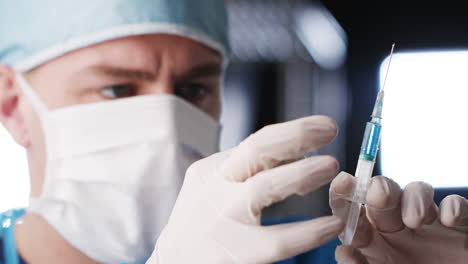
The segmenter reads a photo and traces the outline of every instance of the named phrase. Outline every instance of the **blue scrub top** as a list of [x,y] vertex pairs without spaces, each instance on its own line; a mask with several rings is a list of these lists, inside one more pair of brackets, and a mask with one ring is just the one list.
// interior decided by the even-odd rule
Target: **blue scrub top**
[[25,214],[25,209],[13,209],[0,214],[0,264],[26,264],[19,256],[16,247],[14,236],[14,225],[18,218]]
[[[0,264],[27,264],[18,254],[15,243],[14,234],[14,224],[17,220],[19,218],[24,215],[25,211],[24,209],[13,209],[0,214]],[[278,262],[275,264],[336,264],[334,253],[336,247],[340,244],[339,240],[335,240],[323,246],[306,253],[300,255],[293,258]],[[284,219],[262,220],[262,225],[268,225],[291,222],[305,219],[294,218],[296,219],[288,218],[290,219]]]

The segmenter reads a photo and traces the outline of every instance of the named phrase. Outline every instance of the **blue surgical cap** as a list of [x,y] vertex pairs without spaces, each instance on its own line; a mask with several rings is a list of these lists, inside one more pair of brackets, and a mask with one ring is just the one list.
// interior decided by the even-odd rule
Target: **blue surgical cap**
[[129,36],[148,34],[173,34],[186,37],[202,43],[220,53],[226,62],[230,49],[227,34],[227,18],[223,0],[71,0],[16,0],[14,1],[0,1],[0,63],[9,65],[21,72],[30,70],[48,61],[71,51],[104,41]]

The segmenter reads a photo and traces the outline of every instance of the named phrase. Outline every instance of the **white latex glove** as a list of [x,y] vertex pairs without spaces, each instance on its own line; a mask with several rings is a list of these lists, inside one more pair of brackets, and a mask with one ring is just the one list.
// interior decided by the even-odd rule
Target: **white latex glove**
[[293,194],[305,194],[329,182],[337,173],[337,160],[328,156],[318,156],[302,159],[304,153],[315,151],[331,141],[337,133],[335,122],[324,116],[313,116],[285,123],[265,127],[249,137],[237,147],[229,151],[216,154],[193,164],[187,171],[185,181],[168,223],[158,240],[154,253],[147,263],[167,264],[190,263],[220,263],[224,264],[235,263],[269,263],[291,257],[319,246],[336,237],[342,230],[344,225],[340,219],[334,216],[324,217],[308,221],[270,226],[260,226],[260,218],[262,209]]
[[[468,264],[468,252],[465,246],[467,235],[463,233],[446,227],[440,223],[438,215],[439,211],[433,200],[434,192],[431,186],[422,182],[414,182],[407,185],[402,192],[397,183],[383,176],[372,177],[368,191],[366,207],[362,209],[357,231],[351,246],[339,246],[335,253],[337,261],[341,264],[452,264]],[[350,203],[348,199],[356,181],[354,177],[346,173],[340,173],[332,183],[330,190],[330,203],[334,214],[345,219]],[[466,200],[453,197],[448,199],[441,205],[442,219],[444,224],[450,223],[452,226],[467,225],[467,218],[468,207]]]

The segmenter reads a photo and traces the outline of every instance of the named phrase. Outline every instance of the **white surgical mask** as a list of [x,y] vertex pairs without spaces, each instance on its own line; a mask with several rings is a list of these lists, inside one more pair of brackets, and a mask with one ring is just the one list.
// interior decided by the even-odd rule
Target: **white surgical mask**
[[183,182],[185,171],[191,163],[217,151],[220,127],[218,123],[206,114],[183,100],[171,95],[150,95],[68,107],[51,111],[47,109],[22,76],[18,75],[18,81],[39,116],[44,133],[47,159],[44,185],[40,197],[32,198],[28,210],[41,215],[72,245],[90,257],[100,262],[115,264],[123,262],[130,263],[144,263],[151,254],[159,234],[166,223]]

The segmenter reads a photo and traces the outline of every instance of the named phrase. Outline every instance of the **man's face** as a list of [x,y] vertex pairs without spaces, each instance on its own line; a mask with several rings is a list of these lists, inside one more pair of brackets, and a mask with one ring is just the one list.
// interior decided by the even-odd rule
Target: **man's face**
[[[197,42],[179,36],[159,34],[129,37],[105,42],[72,52],[50,61],[24,75],[48,109],[52,110],[74,105],[100,102],[141,95],[160,94],[173,94],[194,105],[215,119],[219,119],[221,103],[220,96],[220,88],[222,76],[222,58],[217,52]],[[23,145],[27,150],[31,176],[31,196],[40,196],[44,179],[45,153],[44,141],[39,121],[28,100],[22,93],[14,79],[14,74],[4,66],[0,65],[0,120],[19,144]]]

